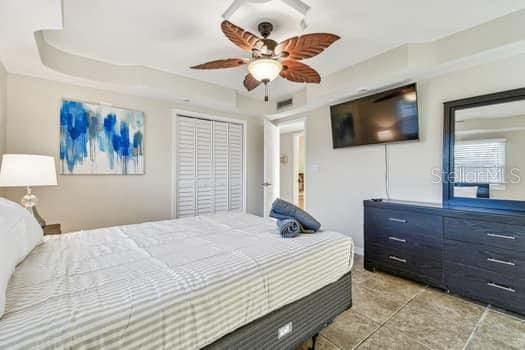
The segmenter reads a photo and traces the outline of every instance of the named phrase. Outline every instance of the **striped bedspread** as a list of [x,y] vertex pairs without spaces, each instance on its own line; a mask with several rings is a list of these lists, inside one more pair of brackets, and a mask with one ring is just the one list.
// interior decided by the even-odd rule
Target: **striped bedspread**
[[17,269],[8,286],[6,312],[0,322],[0,349],[198,349],[258,318],[336,281],[352,268],[353,241],[342,234],[327,232],[301,236],[293,239],[284,239],[277,233],[274,221],[240,213],[221,214],[84,231],[46,239]]

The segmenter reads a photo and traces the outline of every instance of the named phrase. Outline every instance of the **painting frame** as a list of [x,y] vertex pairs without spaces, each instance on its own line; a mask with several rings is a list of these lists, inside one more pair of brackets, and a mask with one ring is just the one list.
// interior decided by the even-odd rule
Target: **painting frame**
[[[146,175],[146,149],[145,145],[146,141],[146,113],[141,110],[128,107],[124,107],[105,102],[95,102],[76,98],[62,97],[59,102],[58,110],[59,136],[59,147],[58,151],[59,173],[62,176],[139,176]],[[63,139],[62,112],[64,105],[67,102],[84,105],[90,107],[95,107],[104,110],[109,110],[114,112],[114,115],[116,111],[132,113],[141,116],[141,122],[140,129],[142,132],[140,160],[140,168],[133,171],[118,171],[114,170],[108,171],[97,171],[96,169],[91,171],[71,171],[66,168],[62,154],[63,150],[62,137]],[[119,125],[122,118],[117,118]]]

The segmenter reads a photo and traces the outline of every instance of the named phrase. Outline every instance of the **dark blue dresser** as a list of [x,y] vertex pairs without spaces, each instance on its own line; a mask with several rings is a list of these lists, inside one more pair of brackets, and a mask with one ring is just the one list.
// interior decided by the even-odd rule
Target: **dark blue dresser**
[[525,314],[525,217],[524,212],[477,208],[448,207],[437,204],[397,201],[365,201],[365,268],[369,270],[380,270],[411,279],[489,304],[519,313]]

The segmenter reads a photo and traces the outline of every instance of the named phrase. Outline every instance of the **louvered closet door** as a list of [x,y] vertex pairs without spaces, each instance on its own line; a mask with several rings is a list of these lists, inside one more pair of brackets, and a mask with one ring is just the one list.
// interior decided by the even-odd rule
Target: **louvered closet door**
[[229,174],[228,170],[229,164],[229,151],[228,140],[229,124],[224,122],[219,122],[213,121],[213,145],[214,171],[214,178],[215,212],[224,212],[229,210],[229,186],[228,182]]
[[195,195],[196,166],[195,155],[195,118],[176,117],[176,136],[177,140],[176,155],[176,212],[178,217],[194,216],[196,204]]
[[196,119],[196,146],[197,178],[197,194],[196,192],[197,215],[212,213],[214,212],[214,175],[213,152],[212,132],[213,122],[208,120]]
[[177,217],[191,216],[232,210],[239,211],[243,209],[243,125],[186,117],[177,116],[176,121],[176,207]]
[[238,124],[229,124],[228,145],[229,143],[229,209],[233,211],[242,210],[243,206],[243,126]]

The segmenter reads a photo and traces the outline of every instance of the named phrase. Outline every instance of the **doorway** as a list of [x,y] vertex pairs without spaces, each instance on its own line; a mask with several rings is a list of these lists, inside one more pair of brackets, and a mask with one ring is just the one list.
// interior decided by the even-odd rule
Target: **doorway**
[[308,206],[306,191],[308,184],[308,179],[305,166],[306,160],[306,141],[305,118],[296,120],[277,123],[269,120],[265,120],[264,125],[264,181],[262,185],[264,189],[264,205],[265,217],[269,216],[270,211],[273,201],[277,198],[281,198],[294,204],[304,209]]
[[280,138],[279,137],[280,147],[280,198],[295,204],[305,210],[305,142],[304,121],[280,124],[279,126]]
[[305,142],[304,131],[294,135],[294,150],[293,154],[294,166],[294,193],[293,191],[294,199],[294,203],[301,208],[305,210],[305,202],[304,198],[305,194]]

